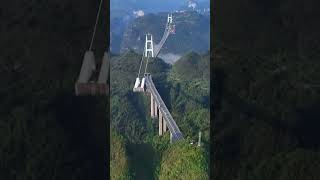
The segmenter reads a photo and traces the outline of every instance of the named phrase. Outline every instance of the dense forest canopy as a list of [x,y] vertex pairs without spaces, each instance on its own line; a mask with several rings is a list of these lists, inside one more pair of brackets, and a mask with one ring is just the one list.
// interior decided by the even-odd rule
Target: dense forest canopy
[[126,152],[125,147],[125,143],[124,139],[115,132],[114,131],[110,129],[110,135],[111,133],[110,140],[110,178],[113,179],[127,179],[129,180],[131,178],[128,165],[128,161]]
[[172,179],[197,179],[202,180],[209,179],[208,168],[208,160],[206,153],[203,149],[198,147],[190,146],[188,142],[183,140],[184,141],[171,145],[163,154],[162,160],[161,160],[159,176],[159,180]]
[[[0,80],[2,84],[0,88],[0,179],[85,179],[97,179],[107,177],[105,163],[108,156],[105,152],[107,142],[106,125],[108,114],[108,98],[104,97],[97,98],[93,97],[74,97],[74,85],[80,69],[84,52],[88,48],[98,5],[96,1],[48,1],[36,0],[32,1],[10,0],[2,3],[0,7]],[[108,40],[105,33],[107,22],[99,23],[100,28],[97,33],[97,39],[93,47],[97,57],[102,56],[106,48]]]
[[213,143],[214,151],[214,169],[213,174],[215,179],[318,179],[319,175],[319,127],[320,88],[319,40],[319,12],[316,7],[317,1],[259,1],[251,0],[243,2],[232,2],[228,1],[217,2],[215,8],[216,16],[214,50],[214,59],[212,65],[212,72],[214,107],[214,118],[213,125],[214,139]]

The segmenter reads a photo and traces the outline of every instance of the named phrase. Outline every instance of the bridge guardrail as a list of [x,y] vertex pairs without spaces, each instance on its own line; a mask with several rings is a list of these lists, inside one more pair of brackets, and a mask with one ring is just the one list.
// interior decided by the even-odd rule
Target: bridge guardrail
[[173,139],[176,140],[183,139],[183,136],[180,130],[176,124],[169,111],[166,106],[157,90],[158,89],[156,89],[151,77],[150,76],[146,76],[146,84],[149,89],[153,95],[159,107],[159,109],[163,115],[163,116],[165,120],[168,125],[168,127],[173,136]]

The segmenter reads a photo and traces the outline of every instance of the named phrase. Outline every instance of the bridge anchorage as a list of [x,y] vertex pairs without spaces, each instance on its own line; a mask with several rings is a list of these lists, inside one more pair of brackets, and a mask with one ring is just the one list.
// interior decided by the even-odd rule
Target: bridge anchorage
[[100,3],[95,24],[89,49],[85,53],[82,64],[79,76],[75,84],[75,93],[77,96],[82,95],[108,95],[109,93],[109,84],[108,80],[109,74],[109,54],[106,50],[102,59],[99,75],[98,74],[96,66],[95,57],[93,51],[91,50],[95,35],[98,22],[101,9],[103,0],[101,0]]
[[99,75],[97,78],[97,75],[95,59],[93,51],[88,50],[90,51],[86,51],[84,57],[79,76],[77,81],[75,85],[75,93],[77,96],[82,95],[108,95],[109,93],[109,85],[108,81],[109,71],[109,53],[105,52],[103,57]]
[[[184,138],[176,123],[172,117],[164,102],[161,97],[156,88],[153,82],[151,74],[147,72],[147,67],[149,58],[155,58],[159,53],[161,49],[169,35],[175,33],[175,26],[173,22],[172,14],[169,14],[167,20],[165,31],[162,38],[159,43],[153,46],[153,39],[151,34],[146,34],[146,38],[144,50],[141,60],[138,75],[134,85],[133,92],[146,92],[147,95],[150,95],[151,102],[150,103],[151,118],[159,118],[159,135],[162,136],[168,129],[170,132],[170,142],[174,142]],[[143,61],[145,61],[145,71],[143,76],[141,79],[140,76],[141,69]]]

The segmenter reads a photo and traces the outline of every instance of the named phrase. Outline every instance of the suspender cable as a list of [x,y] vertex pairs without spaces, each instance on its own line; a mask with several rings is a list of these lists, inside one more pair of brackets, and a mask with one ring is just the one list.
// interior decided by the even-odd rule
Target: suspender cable
[[141,60],[138,74],[138,78],[139,78],[142,65],[143,61],[144,54],[145,50],[144,49],[143,54]]
[[146,72],[148,64],[149,56],[147,56],[146,64],[145,69],[145,75],[146,73]]
[[93,42],[94,40],[95,35],[98,22],[101,9],[103,0],[100,0],[99,8],[97,13],[96,20],[93,33],[92,36],[92,37],[89,49],[91,52]]

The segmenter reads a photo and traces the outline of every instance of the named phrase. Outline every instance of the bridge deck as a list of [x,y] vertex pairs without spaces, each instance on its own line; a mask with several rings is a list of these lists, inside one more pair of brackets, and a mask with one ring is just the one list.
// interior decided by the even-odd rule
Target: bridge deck
[[146,86],[147,88],[153,96],[158,106],[159,110],[162,113],[168,127],[170,132],[172,135],[172,141],[176,141],[184,138],[181,132],[175,122],[166,106],[156,88],[154,84],[150,75],[146,75],[148,76],[145,76],[146,80]]
[[158,45],[157,43],[155,46],[155,50],[154,57],[157,57],[162,47],[166,41],[168,37],[170,34],[170,28],[171,28],[168,24],[165,29],[165,31],[161,40]]

